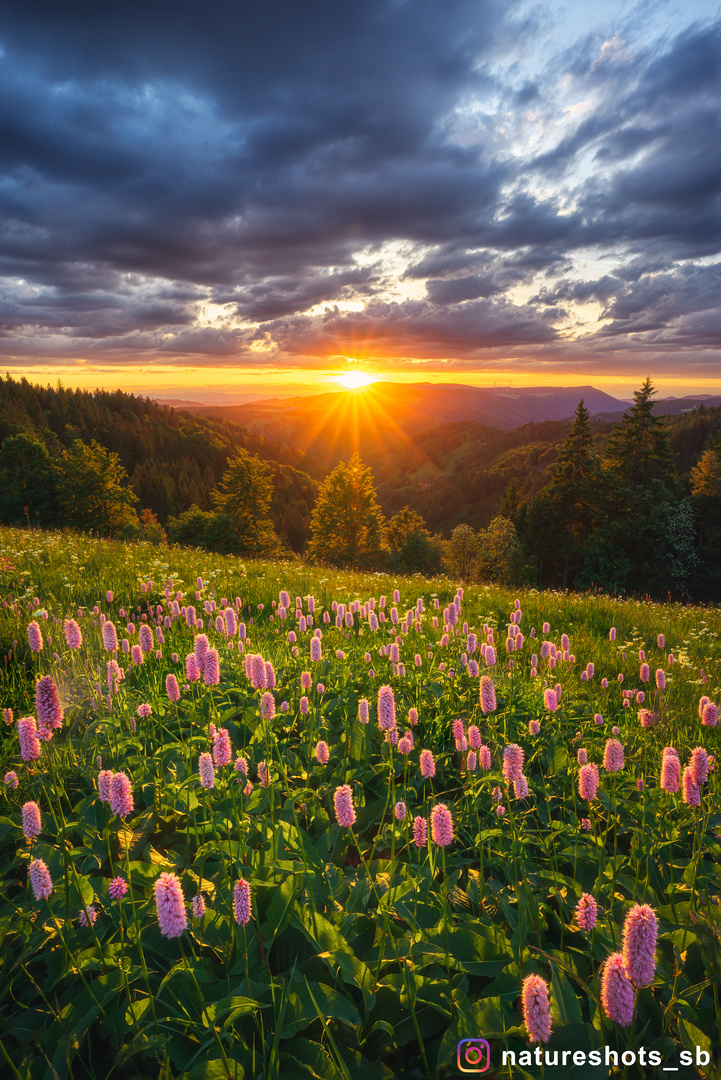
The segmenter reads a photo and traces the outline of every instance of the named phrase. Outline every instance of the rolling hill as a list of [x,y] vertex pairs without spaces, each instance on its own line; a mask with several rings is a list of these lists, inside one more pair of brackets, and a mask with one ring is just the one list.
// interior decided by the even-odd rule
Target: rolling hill
[[188,411],[239,424],[273,442],[283,443],[317,460],[326,470],[357,452],[365,459],[377,458],[379,449],[395,448],[420,432],[444,424],[472,421],[488,428],[509,431],[525,424],[567,419],[572,416],[582,397],[591,413],[623,410],[627,404],[590,386],[567,388],[563,387],[481,388],[459,384],[407,384],[380,382],[361,390],[326,393],[300,398],[272,399],[231,406],[195,406]]

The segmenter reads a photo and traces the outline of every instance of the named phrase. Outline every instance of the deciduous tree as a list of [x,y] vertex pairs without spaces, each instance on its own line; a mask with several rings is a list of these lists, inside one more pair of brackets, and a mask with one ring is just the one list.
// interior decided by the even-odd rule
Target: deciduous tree
[[105,536],[117,536],[127,524],[137,524],[137,516],[133,507],[138,499],[128,485],[128,476],[117,455],[105,449],[94,440],[87,444],[75,439],[60,461],[57,491],[62,513],[68,525]]
[[207,542],[213,549],[247,555],[273,554],[278,548],[278,540],[269,517],[269,510],[273,495],[273,486],[270,468],[256,456],[242,450],[230,460],[218,486],[212,493],[213,501],[219,513],[209,524]]
[[377,497],[370,469],[364,465],[358,455],[354,455],[349,462],[341,462],[326,478],[320,488],[316,505],[311,516],[311,539],[308,549],[309,559],[333,565],[365,568],[379,565],[383,557],[384,519]]

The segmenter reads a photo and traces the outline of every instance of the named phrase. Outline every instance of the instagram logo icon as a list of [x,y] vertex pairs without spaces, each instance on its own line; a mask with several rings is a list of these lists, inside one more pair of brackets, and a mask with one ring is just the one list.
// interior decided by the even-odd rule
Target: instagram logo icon
[[487,1071],[490,1066],[490,1046],[487,1040],[480,1038],[460,1040],[457,1045],[457,1067],[460,1072],[467,1073],[481,1073]]

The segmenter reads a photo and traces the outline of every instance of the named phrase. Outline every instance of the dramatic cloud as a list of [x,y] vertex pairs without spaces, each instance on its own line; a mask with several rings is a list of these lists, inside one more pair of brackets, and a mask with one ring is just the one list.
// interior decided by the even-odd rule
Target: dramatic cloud
[[639,365],[658,371],[714,372],[721,329],[721,27],[702,0],[689,7],[685,24],[643,4],[619,21],[602,2],[591,26],[566,22],[560,8],[473,0],[368,0],[364,3],[277,0],[255,5],[49,3],[5,0],[0,15],[0,340],[6,363],[61,362],[320,367],[331,357],[372,357],[378,366],[492,367],[505,361],[558,372]]

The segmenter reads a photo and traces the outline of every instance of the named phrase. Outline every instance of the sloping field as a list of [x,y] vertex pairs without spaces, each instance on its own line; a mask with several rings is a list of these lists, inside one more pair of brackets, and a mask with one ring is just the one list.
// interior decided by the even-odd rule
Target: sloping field
[[342,573],[297,564],[246,563],[197,551],[105,543],[78,536],[2,529],[0,535],[0,619],[3,804],[0,819],[0,1036],[5,1074],[20,1077],[360,1078],[449,1077],[490,1065],[489,1077],[716,1076],[719,1048],[721,841],[717,768],[721,616],[717,611],[475,587],[459,589],[456,582]]

